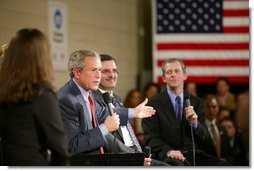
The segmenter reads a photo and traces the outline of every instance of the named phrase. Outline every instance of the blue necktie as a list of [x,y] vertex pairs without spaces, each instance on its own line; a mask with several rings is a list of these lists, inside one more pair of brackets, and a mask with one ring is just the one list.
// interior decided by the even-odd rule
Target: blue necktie
[[176,116],[179,122],[180,123],[182,119],[181,114],[181,99],[178,95],[175,99],[175,108]]

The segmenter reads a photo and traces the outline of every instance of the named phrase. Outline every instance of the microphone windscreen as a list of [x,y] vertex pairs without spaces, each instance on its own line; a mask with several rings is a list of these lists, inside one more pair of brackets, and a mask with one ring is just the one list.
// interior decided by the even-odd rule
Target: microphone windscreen
[[186,90],[184,93],[185,106],[187,107],[190,106],[190,95],[188,91]]
[[190,95],[187,89],[186,91],[185,89],[184,94],[184,100],[191,98],[190,97]]
[[146,158],[149,158],[151,154],[151,147],[147,146],[146,145],[143,151],[145,155]]
[[103,98],[105,103],[111,103],[111,101],[110,94],[108,92],[104,92],[106,93],[103,93]]

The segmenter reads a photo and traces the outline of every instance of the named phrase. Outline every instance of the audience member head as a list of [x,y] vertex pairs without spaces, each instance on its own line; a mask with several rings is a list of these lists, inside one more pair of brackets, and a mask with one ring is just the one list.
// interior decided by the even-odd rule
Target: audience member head
[[100,54],[101,64],[102,64],[101,75],[101,79],[99,87],[100,88],[105,91],[112,91],[116,86],[118,80],[118,76],[119,72],[117,68],[117,65],[115,59],[109,55],[105,54]]
[[217,117],[217,121],[220,122],[225,118],[231,117],[231,113],[230,109],[229,109],[226,107],[220,107],[219,113]]
[[140,104],[142,99],[140,91],[136,89],[133,89],[128,92],[124,102],[124,106],[127,108],[133,108],[139,105]]
[[192,82],[188,82],[186,85],[186,89],[189,93],[190,94],[194,96],[198,96],[197,93],[197,87],[196,83]]
[[205,99],[205,115],[206,119],[211,120],[209,121],[214,121],[212,120],[216,119],[217,116],[219,111],[219,107],[216,97],[213,95],[209,94]]
[[156,83],[152,82],[148,82],[144,87],[143,94],[144,98],[149,98],[155,95],[160,92],[160,85]]
[[228,135],[230,139],[233,139],[235,136],[236,132],[236,128],[234,123],[233,120],[232,120],[228,117],[226,117],[222,119],[220,125],[226,130]]
[[8,46],[8,44],[3,44],[0,49],[0,69],[1,67],[4,59],[4,55],[6,50]]
[[4,59],[0,72],[0,102],[7,103],[16,103],[20,101],[29,101],[35,95],[39,95],[42,89],[41,85],[46,83],[52,86],[51,83],[53,79],[52,66],[50,53],[50,49],[48,40],[44,34],[40,31],[36,29],[32,28],[26,28],[18,31],[11,40],[6,51],[5,50]]
[[230,85],[229,82],[226,78],[222,77],[221,77],[217,80],[216,84],[217,92],[218,95],[222,96],[226,95],[227,91],[228,93],[230,89]]
[[79,86],[86,90],[94,90],[98,89],[101,77],[101,63],[99,54],[93,51],[87,50],[79,50],[72,53],[69,59],[68,66],[69,73],[71,78],[75,80]]

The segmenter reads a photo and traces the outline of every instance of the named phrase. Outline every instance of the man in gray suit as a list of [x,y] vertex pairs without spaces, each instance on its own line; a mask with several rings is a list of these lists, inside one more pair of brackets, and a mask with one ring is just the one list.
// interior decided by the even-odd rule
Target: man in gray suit
[[[69,60],[68,68],[71,78],[68,82],[59,89],[58,96],[58,100],[62,115],[65,131],[69,140],[69,149],[72,154],[97,154],[107,152],[111,150],[107,139],[111,134],[109,133],[118,129],[119,125],[126,125],[128,120],[133,117],[142,118],[149,117],[156,112],[150,106],[145,106],[146,102],[142,103],[139,108],[135,108],[133,115],[129,115],[126,111],[126,109],[117,109],[110,117],[105,110],[99,114],[92,109],[98,109],[96,103],[92,103],[93,99],[91,92],[91,90],[97,90],[101,79],[101,65],[100,56],[95,52],[88,50],[79,50],[72,53]],[[92,114],[96,113],[96,117]]]

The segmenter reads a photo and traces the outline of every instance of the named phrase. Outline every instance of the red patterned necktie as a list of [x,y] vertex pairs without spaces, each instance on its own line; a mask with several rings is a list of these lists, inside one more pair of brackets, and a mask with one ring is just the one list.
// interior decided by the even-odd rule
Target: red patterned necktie
[[[92,123],[94,128],[98,127],[96,120],[95,113],[95,109],[94,102],[90,94],[89,94],[88,98],[91,110],[92,118]],[[104,154],[104,150],[103,147],[100,147],[100,153],[103,154]]]

